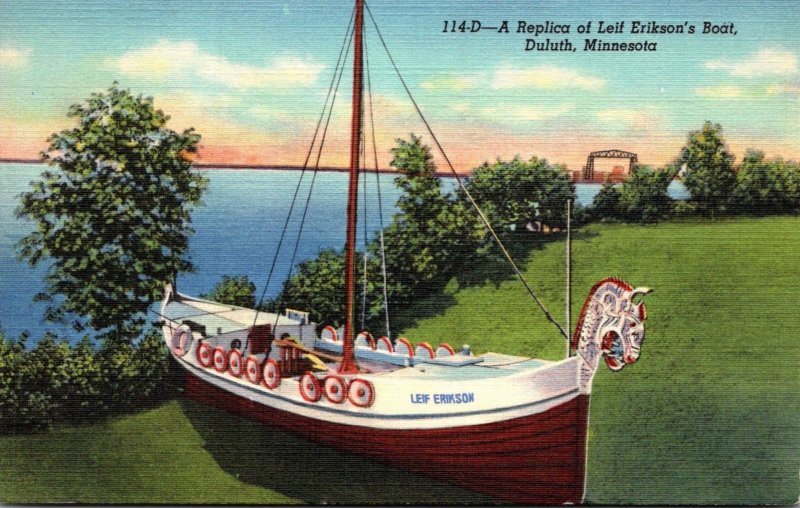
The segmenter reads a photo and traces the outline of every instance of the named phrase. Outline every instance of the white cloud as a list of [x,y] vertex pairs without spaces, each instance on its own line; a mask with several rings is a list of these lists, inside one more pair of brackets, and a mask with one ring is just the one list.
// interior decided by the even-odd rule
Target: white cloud
[[795,96],[800,95],[800,84],[774,84],[766,87],[766,93],[769,95],[793,95]]
[[526,68],[515,68],[509,65],[503,65],[494,70],[491,81],[491,87],[495,89],[508,89],[529,87],[543,89],[571,89],[594,90],[605,86],[607,80],[595,76],[585,75],[573,69],[547,65],[543,65]]
[[236,89],[247,89],[273,87],[284,88],[310,85],[316,81],[324,66],[295,57],[288,56],[276,59],[271,65],[255,66],[232,62],[222,57],[201,51],[196,43],[189,41],[177,41],[161,40],[152,46],[130,51],[118,58],[110,60],[110,64],[127,75],[156,79],[172,79],[179,76],[186,75],[199,77],[210,82],[221,84]]
[[695,94],[701,97],[712,98],[733,99],[742,97],[745,95],[745,91],[741,87],[734,85],[716,85],[718,86],[700,87],[694,89]]
[[798,72],[798,64],[797,57],[792,53],[788,51],[779,49],[764,49],[739,60],[724,60],[726,59],[714,60],[705,62],[705,67],[712,70],[720,70],[727,71],[731,76],[752,77],[770,75],[789,75]]
[[597,119],[606,127],[610,127],[620,129],[626,129],[647,132],[662,129],[664,122],[662,117],[656,110],[640,109],[613,109],[600,110],[596,114]]
[[23,49],[23,50],[12,48],[0,48],[0,67],[13,68],[20,68],[27,64],[29,55],[33,52],[29,49]]
[[446,75],[436,76],[421,83],[421,87],[426,90],[433,91],[443,90],[450,91],[462,91],[477,88],[486,81],[486,76],[478,74],[470,75]]
[[482,115],[488,119],[504,123],[516,123],[549,120],[567,114],[575,109],[574,104],[562,104],[550,107],[534,105],[506,105],[482,108],[480,111]]

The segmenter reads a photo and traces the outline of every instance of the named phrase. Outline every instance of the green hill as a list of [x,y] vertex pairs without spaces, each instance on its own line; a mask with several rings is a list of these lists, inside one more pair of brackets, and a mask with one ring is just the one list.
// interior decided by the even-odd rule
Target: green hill
[[[785,217],[663,224],[656,226],[600,225],[582,229],[573,245],[574,321],[589,287],[602,277],[613,275],[656,289],[647,299],[647,333],[640,362],[614,374],[603,368],[596,379],[592,400],[586,500],[593,503],[722,504],[794,503],[798,500],[800,460],[800,354],[798,350],[800,285],[800,219]],[[7,503],[36,502],[151,503],[488,503],[489,499],[355,457],[180,399],[153,410],[99,424],[63,428],[41,435],[0,437],[0,501]],[[469,343],[477,353],[491,350],[557,359],[564,355],[564,344],[518,283],[494,267],[464,267],[465,276],[451,282],[443,294],[418,302],[414,315],[421,317],[403,333],[414,341]],[[564,242],[553,242],[533,251],[521,264],[547,307],[563,322]]]

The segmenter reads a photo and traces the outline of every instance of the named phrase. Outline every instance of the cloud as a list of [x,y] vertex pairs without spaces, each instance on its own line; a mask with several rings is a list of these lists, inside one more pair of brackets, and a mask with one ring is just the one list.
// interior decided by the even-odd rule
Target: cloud
[[663,117],[656,108],[634,109],[613,108],[599,111],[595,113],[596,118],[606,131],[633,131],[645,134],[664,131],[665,122]]
[[486,81],[486,76],[478,74],[470,75],[443,75],[431,78],[421,83],[422,88],[429,91],[437,91],[441,90],[452,91],[462,91],[477,88]]
[[800,95],[800,84],[775,84],[771,85],[768,85],[765,90],[767,95],[791,95],[796,96]]
[[733,99],[740,98],[745,96],[745,91],[740,86],[732,85],[716,85],[718,86],[701,87],[695,88],[694,91],[695,95],[702,97],[711,98]]
[[480,112],[484,117],[499,123],[517,123],[548,120],[562,116],[574,110],[575,106],[572,104],[562,104],[554,106],[522,105],[506,105],[482,108]]
[[255,66],[232,62],[223,57],[201,51],[196,43],[189,41],[177,41],[161,40],[154,45],[128,52],[116,59],[111,59],[108,63],[126,75],[159,80],[173,79],[179,76],[199,77],[207,81],[239,90],[271,87],[286,88],[311,85],[316,81],[325,66],[290,56],[280,57],[267,66]]
[[731,76],[752,77],[771,75],[788,75],[796,73],[798,69],[797,57],[789,51],[778,49],[764,49],[739,60],[714,60],[705,62],[706,69],[727,71]]
[[32,50],[28,49],[23,49],[23,50],[12,48],[0,48],[0,67],[11,68],[20,68],[26,65]]
[[490,84],[493,89],[508,89],[529,87],[543,89],[569,89],[596,90],[605,86],[607,80],[595,76],[585,75],[574,69],[545,65],[526,68],[515,68],[509,65],[503,65],[494,70]]

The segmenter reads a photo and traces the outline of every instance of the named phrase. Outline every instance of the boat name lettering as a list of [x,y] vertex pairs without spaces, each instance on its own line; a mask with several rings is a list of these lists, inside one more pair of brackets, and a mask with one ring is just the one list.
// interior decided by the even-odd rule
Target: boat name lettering
[[474,393],[471,392],[467,393],[438,393],[434,394],[420,393],[414,393],[410,394],[411,402],[415,404],[427,404],[432,401],[435,404],[455,404],[472,403],[475,401],[475,397]]

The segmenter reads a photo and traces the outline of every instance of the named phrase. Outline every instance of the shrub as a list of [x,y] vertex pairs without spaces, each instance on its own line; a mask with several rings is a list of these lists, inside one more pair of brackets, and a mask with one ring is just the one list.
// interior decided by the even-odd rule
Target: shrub
[[166,348],[158,330],[152,329],[137,344],[111,343],[97,351],[87,337],[73,346],[48,333],[31,349],[27,349],[24,336],[15,343],[6,339],[0,331],[0,432],[32,432],[49,428],[56,422],[85,422],[126,411],[150,407],[175,393]]

